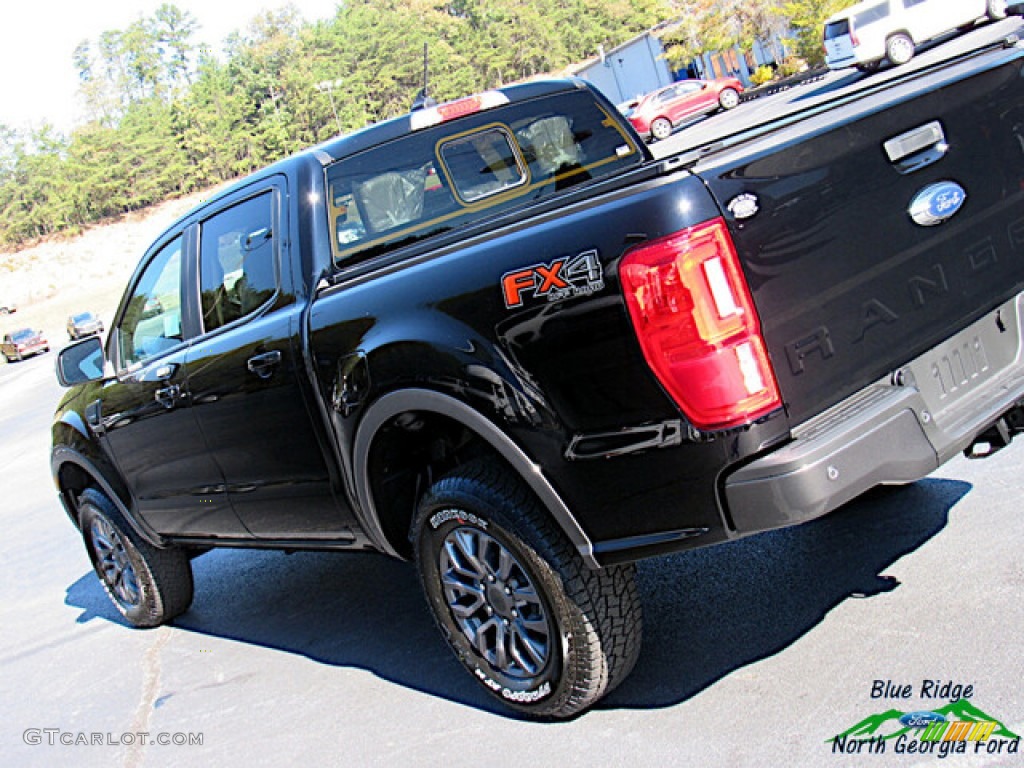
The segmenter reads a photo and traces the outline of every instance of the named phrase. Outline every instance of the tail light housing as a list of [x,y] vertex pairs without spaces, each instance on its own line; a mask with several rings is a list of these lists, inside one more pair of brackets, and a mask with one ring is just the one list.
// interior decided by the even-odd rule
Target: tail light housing
[[702,430],[720,430],[743,426],[781,407],[781,398],[760,330],[760,323],[724,219],[718,218],[645,244],[627,253],[620,265],[620,277],[629,314],[644,356],[656,377],[693,425]]

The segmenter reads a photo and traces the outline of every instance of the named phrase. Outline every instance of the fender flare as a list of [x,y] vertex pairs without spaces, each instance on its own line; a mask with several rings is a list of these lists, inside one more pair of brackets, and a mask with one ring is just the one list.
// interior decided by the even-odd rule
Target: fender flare
[[162,548],[167,546],[167,542],[153,530],[138,520],[124,503],[121,497],[96,464],[78,451],[66,445],[56,445],[51,452],[51,470],[61,503],[77,529],[79,525],[77,510],[73,508],[65,488],[61,487],[59,480],[61,468],[68,464],[74,464],[87,474],[123,515],[125,519],[143,539],[154,546]]
[[356,432],[353,448],[353,472],[361,521],[366,533],[383,552],[401,558],[387,540],[372,498],[368,462],[371,445],[380,428],[396,415],[408,411],[425,411],[442,415],[459,423],[487,442],[511,467],[534,493],[590,568],[601,569],[594,553],[593,544],[563,500],[545,476],[540,466],[490,420],[461,401],[436,391],[423,389],[403,389],[384,395],[367,408]]

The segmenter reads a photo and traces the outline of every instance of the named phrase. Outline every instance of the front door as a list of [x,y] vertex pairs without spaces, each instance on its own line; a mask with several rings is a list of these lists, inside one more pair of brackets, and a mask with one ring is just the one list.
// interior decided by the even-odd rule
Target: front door
[[119,373],[104,383],[99,400],[89,406],[106,444],[133,494],[137,514],[151,528],[164,535],[212,535],[243,538],[249,535],[231,508],[222,473],[209,454],[189,405],[186,374],[187,337],[183,330],[182,275],[184,237],[180,235],[158,248],[136,279],[112,329],[108,352]]

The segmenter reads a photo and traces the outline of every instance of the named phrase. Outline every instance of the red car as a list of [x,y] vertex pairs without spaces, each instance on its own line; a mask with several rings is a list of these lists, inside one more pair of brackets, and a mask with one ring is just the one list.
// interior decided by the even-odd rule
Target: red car
[[740,103],[739,94],[743,92],[743,85],[736,78],[723,78],[711,80],[684,80],[645,95],[624,114],[644,140],[651,141],[667,138],[677,126],[693,117],[721,109],[725,110],[732,109]]
[[49,351],[49,344],[41,331],[36,331],[29,328],[25,328],[5,335],[0,346],[0,351],[7,362],[19,361],[29,356]]

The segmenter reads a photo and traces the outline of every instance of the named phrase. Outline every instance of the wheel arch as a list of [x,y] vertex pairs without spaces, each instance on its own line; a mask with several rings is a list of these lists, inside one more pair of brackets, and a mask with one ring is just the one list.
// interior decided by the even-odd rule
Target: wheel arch
[[900,36],[905,37],[913,43],[915,47],[921,44],[923,41],[917,39],[909,28],[900,28],[888,32],[885,37],[885,45],[888,46],[889,41],[896,37]]
[[126,488],[120,482],[112,482],[98,464],[77,450],[65,445],[57,445],[51,453],[51,469],[60,500],[76,528],[80,528],[79,511],[79,498],[84,490],[91,488],[97,489],[107,496],[126,520],[144,540],[157,547],[166,547],[166,542],[147,526],[140,523],[132,513],[124,498],[131,498]]
[[570,510],[536,463],[495,423],[460,400],[431,389],[402,389],[383,395],[368,407],[356,432],[353,445],[353,477],[361,519],[367,535],[387,554],[404,559],[409,557],[408,533],[415,513],[415,506],[427,489],[422,481],[423,474],[461,463],[456,451],[444,455],[444,446],[461,447],[465,453],[477,456],[482,452],[489,453],[511,468],[533,493],[590,567],[601,568],[595,557],[592,543]]

